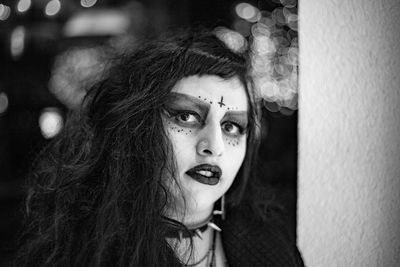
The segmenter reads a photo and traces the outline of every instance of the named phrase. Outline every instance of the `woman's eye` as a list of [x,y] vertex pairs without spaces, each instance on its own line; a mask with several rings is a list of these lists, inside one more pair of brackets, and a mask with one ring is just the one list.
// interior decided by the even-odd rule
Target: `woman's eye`
[[234,123],[228,122],[224,122],[222,126],[224,131],[229,134],[235,136],[239,135],[243,132],[242,131],[241,127],[240,127]]
[[197,120],[196,116],[192,114],[188,113],[183,113],[176,115],[176,120],[179,122],[189,123],[196,122]]
[[179,115],[179,119],[186,122],[187,121],[190,119],[190,114],[184,113],[186,114],[181,114]]

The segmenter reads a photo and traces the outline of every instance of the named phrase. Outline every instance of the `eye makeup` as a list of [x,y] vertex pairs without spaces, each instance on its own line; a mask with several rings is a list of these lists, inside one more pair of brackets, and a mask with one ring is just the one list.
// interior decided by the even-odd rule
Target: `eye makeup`
[[247,132],[248,126],[248,116],[247,112],[243,111],[231,111],[226,113],[223,119],[223,123],[225,122],[229,122],[233,124],[238,127],[239,127],[240,131],[241,134],[245,134]]
[[208,114],[210,107],[210,105],[208,101],[204,101],[201,99],[191,96],[184,94],[173,92],[171,92],[168,97],[166,103],[164,107],[171,110],[188,111],[193,111],[199,114],[202,118],[206,118]]
[[173,122],[167,121],[167,124],[170,130],[174,132],[183,134],[188,135],[192,133],[192,130],[184,128],[172,123]]
[[165,105],[164,109],[165,113],[170,121],[182,127],[195,127],[200,126],[204,124],[204,119],[197,112],[190,110],[183,109],[170,107]]
[[241,141],[236,138],[228,138],[228,137],[225,139],[228,144],[229,145],[234,146],[232,147],[238,146]]
[[[179,133],[183,132],[183,129],[192,129],[204,127],[209,112],[212,105],[210,99],[202,98],[201,96],[197,97],[179,93],[171,92],[164,107],[164,113],[169,120],[169,124],[174,124],[173,130],[179,129]],[[223,133],[228,137],[236,140],[247,133],[248,123],[248,111],[242,111],[234,110],[230,109],[224,113],[220,123]],[[232,140],[232,144],[237,142]],[[223,99],[221,96],[221,103]]]

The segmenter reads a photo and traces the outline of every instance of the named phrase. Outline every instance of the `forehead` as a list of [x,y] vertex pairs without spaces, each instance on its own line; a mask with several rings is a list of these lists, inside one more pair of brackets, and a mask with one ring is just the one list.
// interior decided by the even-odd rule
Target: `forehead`
[[[241,81],[236,76],[229,79],[224,79],[218,76],[210,75],[205,75],[203,76],[191,76],[183,78],[176,84],[172,90],[172,92],[180,93],[192,96],[207,102],[211,102],[218,106],[227,108],[230,107],[234,109],[247,111],[248,107],[247,95],[244,87]],[[223,104],[218,104],[219,101]]]

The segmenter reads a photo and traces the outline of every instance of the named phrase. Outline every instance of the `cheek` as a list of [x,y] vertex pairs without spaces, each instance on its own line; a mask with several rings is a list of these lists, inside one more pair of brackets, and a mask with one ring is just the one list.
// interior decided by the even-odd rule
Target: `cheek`
[[186,135],[188,136],[193,134],[191,133],[193,133],[191,129],[188,129],[184,127],[181,127],[176,124],[169,121],[166,121],[167,129],[168,127],[168,132],[172,135]]
[[179,171],[187,160],[191,158],[191,154],[193,153],[191,148],[194,146],[194,142],[193,138],[194,134],[194,130],[179,126],[172,122],[166,120],[164,125],[165,125],[167,130],[168,136],[173,148],[173,152],[176,162]]
[[227,146],[231,148],[233,147],[237,147],[238,148],[243,145],[244,142],[245,144],[245,140],[246,139],[242,140],[239,138],[229,137],[225,137],[225,141]]
[[247,141],[246,137],[239,138],[229,137],[225,137],[226,154],[229,155],[230,163],[237,167],[237,169],[239,169],[244,159],[246,153]]

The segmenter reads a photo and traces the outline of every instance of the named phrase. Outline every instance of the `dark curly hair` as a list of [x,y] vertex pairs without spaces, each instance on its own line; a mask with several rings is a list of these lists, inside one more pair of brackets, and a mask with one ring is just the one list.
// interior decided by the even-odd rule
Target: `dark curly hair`
[[26,225],[19,252],[14,264],[18,266],[101,266],[111,264],[115,266],[179,266],[183,265],[165,240],[166,234],[171,227],[182,228],[183,224],[164,217],[164,210],[171,197],[161,180],[166,170],[176,173],[171,163],[172,147],[162,123],[161,113],[168,95],[176,83],[183,78],[192,75],[216,75],[225,79],[239,77],[247,92],[249,104],[249,126],[245,159],[235,180],[227,195],[227,205],[232,206],[238,205],[244,197],[249,179],[252,174],[259,141],[257,129],[258,114],[248,73],[248,61],[246,55],[233,52],[213,32],[201,30],[177,33],[154,40],[146,41],[138,47],[122,53],[111,65],[100,80],[87,93],[79,111],[72,113],[63,130],[39,155],[29,179],[29,188],[26,203]]

